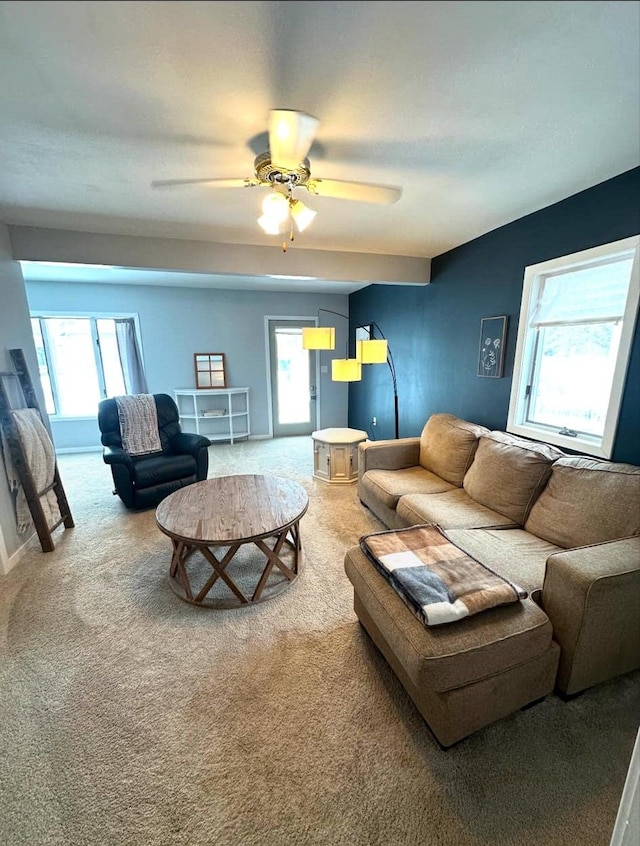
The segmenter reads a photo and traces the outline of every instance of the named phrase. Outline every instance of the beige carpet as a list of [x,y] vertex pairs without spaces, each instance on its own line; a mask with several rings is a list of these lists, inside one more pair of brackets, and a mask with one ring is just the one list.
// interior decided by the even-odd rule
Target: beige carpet
[[298,580],[278,598],[251,608],[221,611],[196,608],[181,601],[167,585],[170,543],[155,527],[154,512],[128,513],[111,493],[110,473],[98,453],[60,457],[60,468],[77,526],[56,532],[56,551],[44,555],[37,544],[15,570],[0,580],[0,842],[8,846],[178,846],[338,846],[394,846],[490,844],[607,846],[638,726],[640,678],[637,674],[603,685],[566,704],[555,696],[482,731],[447,752],[440,750],[411,702],[352,614],[352,589],[343,571],[343,551],[379,524],[357,501],[355,486],[333,487],[313,480],[311,439],[296,438],[211,447],[211,473],[270,472],[299,480],[310,494],[310,507],[301,524],[305,561]]

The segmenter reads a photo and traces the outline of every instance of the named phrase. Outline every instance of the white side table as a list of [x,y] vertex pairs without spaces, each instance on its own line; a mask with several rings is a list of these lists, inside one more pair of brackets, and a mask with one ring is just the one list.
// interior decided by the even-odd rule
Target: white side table
[[368,438],[366,431],[345,428],[330,428],[312,432],[312,438],[314,442],[314,477],[321,480],[336,484],[349,484],[355,482],[358,476],[358,444]]

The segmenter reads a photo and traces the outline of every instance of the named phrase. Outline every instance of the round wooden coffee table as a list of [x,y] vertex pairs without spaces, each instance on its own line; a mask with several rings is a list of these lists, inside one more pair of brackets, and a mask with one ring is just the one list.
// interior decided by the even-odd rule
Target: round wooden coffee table
[[[279,594],[298,576],[301,553],[299,522],[308,507],[308,496],[303,487],[294,481],[269,475],[231,475],[201,481],[178,490],[161,501],[156,510],[156,522],[160,530],[172,539],[173,551],[170,567],[170,584],[175,593],[189,603],[216,608],[233,608],[265,601]],[[252,543],[262,553],[256,575],[255,587],[249,590],[240,586],[227,570],[239,548]],[[205,582],[187,567],[187,561],[198,551],[212,570]],[[234,596],[216,597],[208,596],[220,578]],[[273,586],[266,584],[275,568],[286,578]],[[220,548],[227,548],[223,554],[215,552]],[[267,558],[262,569],[263,557]]]

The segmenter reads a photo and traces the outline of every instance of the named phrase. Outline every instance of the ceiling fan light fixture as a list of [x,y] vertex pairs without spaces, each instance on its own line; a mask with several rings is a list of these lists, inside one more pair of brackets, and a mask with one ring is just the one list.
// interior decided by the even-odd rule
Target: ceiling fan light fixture
[[264,217],[275,223],[281,224],[285,222],[289,214],[289,200],[284,194],[274,191],[266,196],[262,203],[262,209]]
[[[212,188],[267,187],[272,190],[262,203],[262,214],[256,221],[267,235],[285,235],[289,241],[294,242],[294,231],[303,232],[315,218],[317,213],[292,197],[292,190],[305,188],[312,195],[370,203],[391,204],[400,200],[403,191],[399,187],[313,177],[308,156],[320,122],[316,117],[301,111],[286,109],[274,109],[269,112],[268,129],[268,150],[258,154],[254,160],[254,173],[251,177],[233,178],[170,179],[151,182],[153,188],[198,184],[208,185]],[[282,250],[286,253],[286,240]]]
[[290,200],[290,211],[293,219],[299,232],[304,231],[312,222],[316,216],[317,212],[307,207],[299,200]]
[[263,215],[256,220],[264,232],[269,235],[280,235],[280,223],[265,215]]

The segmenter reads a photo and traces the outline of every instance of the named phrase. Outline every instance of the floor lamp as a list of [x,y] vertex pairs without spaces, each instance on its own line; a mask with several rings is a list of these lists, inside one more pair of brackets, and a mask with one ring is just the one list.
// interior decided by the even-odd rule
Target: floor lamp
[[[363,364],[374,364],[387,363],[391,374],[394,398],[395,439],[399,439],[399,410],[396,373],[394,361],[387,339],[377,323],[373,321],[365,324],[369,338],[356,339],[356,356],[352,359],[348,357],[348,344],[346,359],[332,359],[332,381],[361,381],[361,368]],[[303,348],[311,350],[335,350],[335,328],[330,326],[318,326],[316,327],[303,327]],[[327,309],[319,309],[318,313],[323,312],[337,316],[347,320],[350,327],[362,328],[362,325],[358,326],[346,315]],[[376,330],[381,337],[375,337]]]

